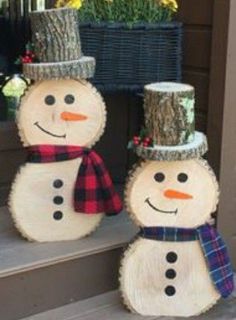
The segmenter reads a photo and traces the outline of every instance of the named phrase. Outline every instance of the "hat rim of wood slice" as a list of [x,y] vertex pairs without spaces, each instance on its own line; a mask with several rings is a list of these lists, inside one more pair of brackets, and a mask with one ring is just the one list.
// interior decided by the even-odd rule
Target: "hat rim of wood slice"
[[205,134],[195,130],[195,122],[194,105],[195,89],[191,85],[173,82],[158,82],[149,84],[144,87],[144,99],[145,129],[149,135],[134,138],[129,144],[129,148],[133,149],[138,156],[146,160],[171,161],[187,160],[201,158],[208,150],[207,138]]
[[81,50],[81,44],[77,9],[67,8],[58,8],[39,11],[33,11],[30,13],[30,17],[32,33],[32,40],[36,56],[37,62],[23,63],[23,72],[24,76],[32,80],[39,81],[52,79],[56,80],[63,79],[86,79],[94,77],[96,63],[95,58],[88,56],[84,56]]

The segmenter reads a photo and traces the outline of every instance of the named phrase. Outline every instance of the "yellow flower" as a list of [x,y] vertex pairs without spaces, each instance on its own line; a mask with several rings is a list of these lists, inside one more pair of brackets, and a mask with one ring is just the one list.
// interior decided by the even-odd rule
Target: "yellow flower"
[[80,9],[82,5],[83,0],[57,0],[56,5],[55,4],[56,8],[64,7],[67,7],[76,9]]
[[161,5],[162,5],[167,8],[173,11],[174,12],[176,12],[178,8],[178,4],[176,0],[161,0]]

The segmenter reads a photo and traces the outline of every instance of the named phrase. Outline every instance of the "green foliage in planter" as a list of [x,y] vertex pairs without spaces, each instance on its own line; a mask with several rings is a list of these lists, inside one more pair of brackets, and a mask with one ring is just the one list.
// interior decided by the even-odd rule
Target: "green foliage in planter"
[[[79,11],[79,17],[81,22],[100,22],[104,21],[111,22],[122,22],[126,23],[131,26],[138,22],[144,22],[153,23],[171,21],[174,15],[178,8],[177,0],[58,0],[56,6],[59,7],[63,6],[72,7],[76,7],[76,3]],[[78,6],[79,2],[80,6]]]

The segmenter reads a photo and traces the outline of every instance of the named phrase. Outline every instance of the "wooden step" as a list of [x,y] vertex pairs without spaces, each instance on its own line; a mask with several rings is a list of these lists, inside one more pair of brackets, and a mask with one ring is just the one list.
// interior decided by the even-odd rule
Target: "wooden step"
[[130,220],[125,212],[122,213],[116,217],[105,218],[99,228],[90,236],[81,240],[75,241],[40,244],[26,241],[19,235],[14,226],[7,208],[0,208],[0,215],[0,320],[13,320],[18,319],[76,301],[97,295],[117,288],[118,284],[118,267],[123,248],[127,243],[135,234],[137,230]]
[[[100,319],[105,320],[154,320],[154,319],[161,320],[178,320],[185,319],[187,318],[164,317],[159,318],[151,317],[143,317],[133,314],[126,310],[121,301],[121,299],[118,291],[113,291],[85,300],[62,307],[24,319],[25,320],[96,320]],[[208,312],[200,316],[191,318],[197,320],[236,320],[236,294],[227,300],[222,300]]]

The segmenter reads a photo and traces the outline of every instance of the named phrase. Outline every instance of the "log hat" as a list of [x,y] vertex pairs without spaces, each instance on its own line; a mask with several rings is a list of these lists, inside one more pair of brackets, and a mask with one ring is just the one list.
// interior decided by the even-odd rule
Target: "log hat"
[[67,79],[71,78],[76,79],[86,79],[91,77],[94,75],[95,67],[95,59],[92,57],[83,56],[81,49],[81,44],[79,31],[77,10],[70,8],[60,8],[41,11],[35,11],[30,14],[32,33],[32,39],[34,48],[34,52],[38,62],[30,63],[23,63],[23,69],[24,75],[29,78],[36,81],[50,79]]
[[208,149],[206,136],[202,133],[195,130],[195,122],[194,103],[195,91],[192,86],[185,84],[170,82],[159,82],[150,84],[145,86],[144,91],[145,133],[142,132],[138,138],[137,135],[129,145],[136,153],[139,157],[150,160],[167,161],[174,161],[191,159],[200,157],[207,152]]

